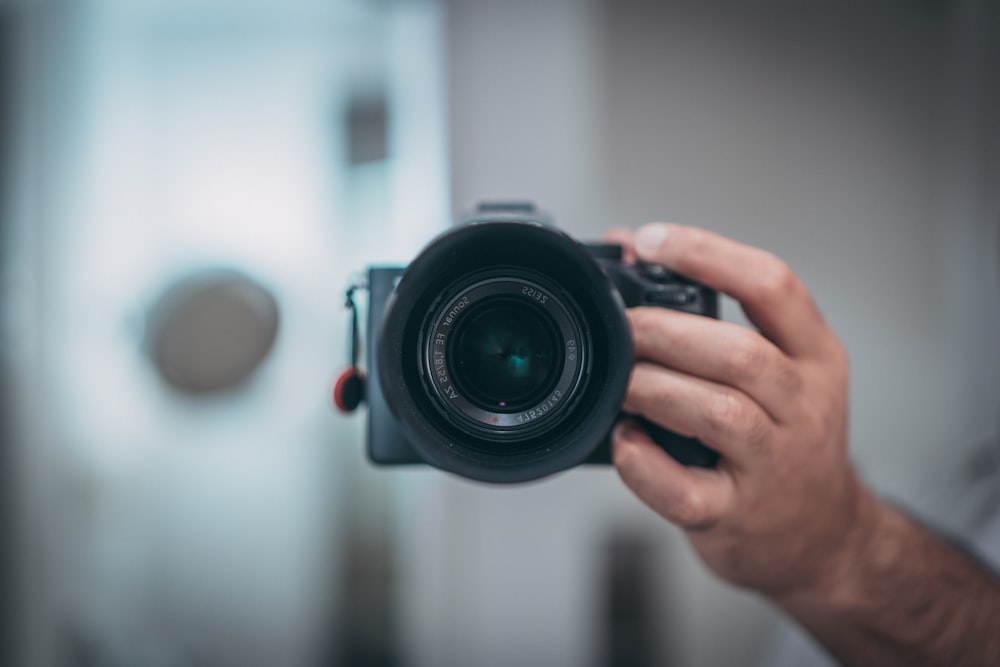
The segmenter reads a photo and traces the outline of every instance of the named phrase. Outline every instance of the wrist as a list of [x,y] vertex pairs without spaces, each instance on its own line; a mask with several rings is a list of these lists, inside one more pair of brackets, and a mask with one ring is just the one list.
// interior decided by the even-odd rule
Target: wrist
[[899,558],[903,543],[898,538],[902,517],[872,494],[855,476],[851,481],[853,488],[843,522],[842,534],[814,578],[802,585],[772,597],[772,601],[788,611],[807,609],[816,605],[829,609],[835,607],[847,609],[863,605],[870,595],[869,578],[888,568]]
[[995,579],[977,563],[936,538],[903,513],[882,502],[865,490],[858,500],[857,519],[837,556],[825,564],[828,575],[785,595],[771,596],[772,601],[816,636],[839,661],[854,664],[905,664],[909,665],[1000,664],[1000,587]]

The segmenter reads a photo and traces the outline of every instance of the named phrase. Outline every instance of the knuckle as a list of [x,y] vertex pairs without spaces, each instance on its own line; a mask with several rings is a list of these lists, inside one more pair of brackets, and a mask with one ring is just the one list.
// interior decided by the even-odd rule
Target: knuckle
[[829,405],[814,410],[808,415],[804,432],[810,441],[818,443],[826,443],[831,441],[831,435],[840,433],[843,428],[843,421],[842,412],[837,405]]
[[766,450],[770,439],[771,429],[767,418],[762,411],[754,409],[734,391],[727,391],[709,405],[706,415],[708,425],[712,432],[736,438],[745,443],[759,453]]
[[726,355],[724,359],[722,373],[726,378],[737,386],[749,385],[757,386],[763,383],[772,383],[783,395],[794,395],[800,392],[803,385],[801,376],[797,368],[784,357],[770,349],[769,345],[757,334],[747,332],[728,342]]
[[780,364],[775,375],[775,382],[780,392],[787,396],[796,396],[800,394],[804,385],[803,379],[801,373],[793,364],[785,362]]
[[744,410],[742,403],[733,391],[724,391],[707,405],[705,418],[710,429],[715,432],[735,432],[743,416]]
[[824,351],[824,357],[819,366],[823,376],[827,379],[826,386],[839,387],[845,391],[850,379],[850,359],[846,348],[840,340],[835,337],[831,336],[831,341]]
[[797,293],[800,287],[799,279],[787,264],[779,258],[769,254],[767,264],[759,279],[761,295],[767,299],[777,299],[786,298]]
[[755,454],[763,454],[770,448],[771,442],[771,430],[770,425],[765,417],[759,413],[755,413],[749,420],[745,430],[745,440],[750,450]]
[[725,372],[730,377],[736,380],[750,380],[760,375],[764,370],[768,361],[766,351],[757,341],[748,336],[743,336],[731,342],[727,356]]
[[688,489],[677,494],[665,509],[665,513],[676,523],[684,527],[693,527],[704,523],[706,519],[706,504],[703,495],[694,489]]

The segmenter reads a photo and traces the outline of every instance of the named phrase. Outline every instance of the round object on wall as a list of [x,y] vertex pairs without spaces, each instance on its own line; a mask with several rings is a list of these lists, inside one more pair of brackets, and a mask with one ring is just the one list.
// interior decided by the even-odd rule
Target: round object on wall
[[278,330],[279,314],[277,302],[268,290],[242,273],[218,270],[200,273],[182,280],[167,290],[150,311],[146,343],[151,359],[164,380],[178,390],[188,393],[203,394],[236,388],[248,378],[266,357],[273,345]]

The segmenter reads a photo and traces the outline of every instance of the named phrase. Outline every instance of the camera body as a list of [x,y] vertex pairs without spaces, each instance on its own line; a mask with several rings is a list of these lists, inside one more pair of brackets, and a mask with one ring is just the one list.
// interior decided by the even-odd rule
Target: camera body
[[[611,460],[609,431],[617,419],[634,360],[630,329],[623,310],[636,306],[660,307],[715,318],[719,316],[717,292],[657,265],[625,263],[620,245],[580,244],[556,229],[548,218],[526,204],[487,205],[431,243],[408,267],[373,266],[368,269],[369,301],[367,335],[368,456],[373,463],[388,465],[428,463],[466,477],[491,482],[518,482],[538,478],[578,464],[609,464]],[[646,423],[655,440],[683,464],[711,467],[718,455],[696,441]]]

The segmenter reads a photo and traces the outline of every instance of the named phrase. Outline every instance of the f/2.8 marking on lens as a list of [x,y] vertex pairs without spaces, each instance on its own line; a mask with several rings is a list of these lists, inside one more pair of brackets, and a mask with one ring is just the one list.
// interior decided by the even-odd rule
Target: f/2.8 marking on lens
[[548,296],[541,291],[529,286],[523,286],[521,294],[535,300],[536,301],[543,304],[547,303]]

